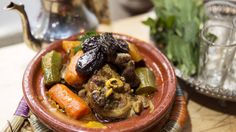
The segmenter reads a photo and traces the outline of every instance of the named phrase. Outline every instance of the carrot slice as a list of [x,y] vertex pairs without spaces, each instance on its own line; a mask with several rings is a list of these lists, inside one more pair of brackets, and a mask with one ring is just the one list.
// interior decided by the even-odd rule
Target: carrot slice
[[78,119],[83,116],[89,113],[90,111],[90,109],[87,103],[82,99],[74,93],[66,86],[62,84],[57,84],[52,87],[51,88],[48,92],[49,95],[51,99],[52,99],[57,103],[58,103],[61,108],[65,109],[66,114],[70,117],[74,119]]
[[75,86],[82,85],[86,79],[86,77],[82,75],[77,73],[76,70],[76,65],[77,61],[83,54],[83,52],[82,51],[78,51],[75,55],[75,56],[72,57],[69,64],[68,65],[65,71],[65,73],[64,80],[70,85]]
[[142,60],[143,59],[141,55],[140,54],[139,50],[138,49],[134,44],[130,43],[128,43],[129,49],[129,54],[130,54],[132,59],[136,62],[138,62]]
[[81,41],[70,41],[64,40],[62,43],[62,48],[67,52],[68,52],[73,48],[79,45],[81,45]]

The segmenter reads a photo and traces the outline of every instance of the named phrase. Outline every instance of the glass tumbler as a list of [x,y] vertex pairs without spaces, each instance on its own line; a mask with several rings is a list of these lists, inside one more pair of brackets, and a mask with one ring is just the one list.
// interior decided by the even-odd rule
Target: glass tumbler
[[[227,88],[236,89],[236,55],[235,53],[234,59],[232,63],[231,67],[226,78],[226,80],[224,84],[224,88]],[[236,16],[233,20],[233,25],[235,29],[236,27]]]
[[198,79],[200,82],[205,84],[213,88],[218,88],[223,86],[225,80],[230,67],[232,66],[232,62],[235,54],[236,49],[235,38],[235,30],[233,26],[223,25],[205,25],[200,35],[201,39],[200,48],[200,53],[198,71]]

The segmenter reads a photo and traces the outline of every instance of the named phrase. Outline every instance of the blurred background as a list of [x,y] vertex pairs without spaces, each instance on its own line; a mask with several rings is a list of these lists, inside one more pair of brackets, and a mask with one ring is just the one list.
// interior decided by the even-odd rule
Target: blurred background
[[[29,17],[30,25],[36,25],[36,21],[35,20],[37,19],[40,8],[40,0],[1,0],[0,3],[0,33],[0,47],[5,46],[16,43],[23,42],[22,33],[22,27],[20,17],[15,11],[10,11],[4,10],[5,6],[10,3],[10,1],[17,3],[21,3],[25,5],[25,9],[28,16]],[[110,16],[111,21],[113,21],[128,17],[134,15],[135,15],[149,11],[152,7],[150,0],[144,0],[146,1],[140,0],[108,0],[108,4],[109,8]]]

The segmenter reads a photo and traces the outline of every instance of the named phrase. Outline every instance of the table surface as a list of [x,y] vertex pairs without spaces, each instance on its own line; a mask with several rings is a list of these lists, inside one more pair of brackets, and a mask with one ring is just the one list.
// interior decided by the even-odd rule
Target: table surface
[[[0,49],[0,74],[1,72],[0,81],[0,86],[1,90],[0,95],[0,107],[1,105],[0,114],[0,128],[3,127],[12,116],[13,115],[18,103],[23,95],[21,82],[25,68],[27,67],[27,65],[36,53],[29,49],[24,43],[18,44],[6,47]],[[223,131],[228,132],[232,132],[236,131],[236,107],[235,103],[229,102],[221,102],[217,100],[201,95],[197,93],[191,88],[188,86],[184,87],[188,94],[188,111],[190,115],[190,121],[191,126],[187,126],[189,131],[198,132],[221,132]],[[114,22],[110,25],[100,25],[98,29],[99,31],[103,31],[116,32],[127,34],[131,36],[139,38],[143,40],[151,43],[149,32],[148,28],[141,23],[148,17],[153,15],[153,13],[148,13],[142,15],[129,18],[121,20]]]

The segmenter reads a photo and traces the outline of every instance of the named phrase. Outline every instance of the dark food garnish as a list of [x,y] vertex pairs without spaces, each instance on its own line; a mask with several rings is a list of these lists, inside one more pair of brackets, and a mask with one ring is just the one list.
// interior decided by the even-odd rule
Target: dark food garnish
[[123,69],[122,75],[126,80],[126,82],[128,82],[132,88],[136,87],[135,88],[139,86],[140,82],[140,80],[138,76],[136,75],[135,70],[135,62],[133,61],[129,61],[127,65],[124,70]]
[[93,73],[93,71],[100,69],[104,63],[107,59],[107,56],[113,56],[117,54],[118,53],[128,53],[129,50],[127,42],[126,42],[123,40],[115,39],[111,33],[106,33],[102,34],[88,38],[82,43],[82,50],[84,51],[84,55],[80,58],[78,59],[76,67],[76,71],[79,73],[85,74],[89,74]]
[[101,67],[105,59],[104,54],[101,52],[97,50],[100,50],[96,48],[94,49],[93,49],[87,52],[85,52],[85,54],[78,59],[76,66],[76,71],[80,73],[88,74],[93,72],[95,70]]

